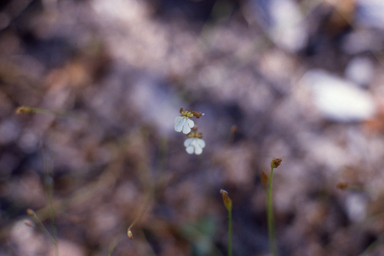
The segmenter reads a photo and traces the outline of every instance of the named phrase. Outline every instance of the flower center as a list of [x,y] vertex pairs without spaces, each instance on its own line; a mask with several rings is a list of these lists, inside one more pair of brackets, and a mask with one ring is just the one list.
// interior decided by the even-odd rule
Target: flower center
[[194,132],[192,132],[188,134],[188,137],[193,138],[202,138],[202,133]]
[[187,111],[182,111],[181,114],[186,117],[191,118],[194,116],[193,113],[190,112],[186,110]]

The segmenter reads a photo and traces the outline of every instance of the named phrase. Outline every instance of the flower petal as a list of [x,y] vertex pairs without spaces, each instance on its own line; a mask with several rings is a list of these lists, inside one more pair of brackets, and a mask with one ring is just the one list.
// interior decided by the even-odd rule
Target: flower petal
[[197,143],[196,143],[199,147],[204,148],[205,146],[205,141],[202,139],[197,139]]
[[186,134],[187,134],[191,132],[191,128],[189,127],[187,123],[188,119],[186,119],[188,118],[184,119],[183,133]]
[[189,138],[184,141],[184,145],[185,147],[189,147],[191,144],[193,140],[193,138]]
[[176,122],[176,118],[175,121],[175,125],[174,127],[175,131],[180,132],[183,130],[184,125],[186,121],[185,117],[184,119],[183,117],[177,124]]
[[188,119],[188,126],[191,128],[195,127],[194,126],[194,121],[190,119]]
[[191,146],[190,146],[186,148],[187,153],[192,154],[193,154],[195,148]]
[[196,145],[195,148],[195,153],[196,155],[200,155],[201,154],[203,150],[200,146]]
[[177,116],[174,121],[174,124],[178,124],[180,122],[185,118],[181,116]]

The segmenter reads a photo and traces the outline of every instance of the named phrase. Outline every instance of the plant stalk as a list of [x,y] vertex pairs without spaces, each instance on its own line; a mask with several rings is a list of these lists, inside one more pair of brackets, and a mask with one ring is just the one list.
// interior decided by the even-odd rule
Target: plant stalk
[[232,211],[230,210],[228,210],[228,237],[227,254],[228,256],[232,256]]
[[274,168],[272,167],[271,166],[271,170],[269,182],[268,198],[267,207],[267,213],[268,227],[269,247],[270,253],[274,256],[278,256],[277,247],[274,219],[273,208],[272,190],[273,180],[273,172]]

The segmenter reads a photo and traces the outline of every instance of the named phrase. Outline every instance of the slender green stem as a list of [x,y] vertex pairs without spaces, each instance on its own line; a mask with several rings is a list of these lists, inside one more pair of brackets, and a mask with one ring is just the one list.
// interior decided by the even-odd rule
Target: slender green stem
[[52,185],[49,185],[48,191],[49,203],[51,207],[51,217],[50,215],[52,230],[53,230],[52,239],[54,242],[55,252],[55,256],[57,256],[59,255],[58,246],[57,231],[56,227],[55,212],[55,208],[53,207],[53,182],[51,181],[52,177],[48,176],[47,179],[51,180],[49,181]]
[[114,251],[115,247],[115,245],[114,245],[110,247],[108,256],[111,256]]
[[56,250],[57,242],[55,239],[49,232],[45,227],[39,218],[36,214],[37,213],[33,212],[33,215],[35,219],[36,219],[40,226],[40,227],[52,241],[55,246],[55,250]]
[[275,231],[274,219],[273,208],[272,192],[273,178],[273,167],[271,167],[271,170],[269,182],[268,198],[267,207],[268,229],[269,241],[269,245],[270,253],[272,253],[272,255],[277,256],[278,254],[277,249],[277,245]]
[[230,209],[228,212],[228,237],[227,254],[228,256],[232,256],[232,212]]
[[52,233],[53,241],[57,241],[54,243],[55,249],[55,256],[59,256],[58,245],[57,232],[55,216],[55,208],[53,202],[53,194],[54,188],[53,171],[52,164],[46,156],[44,149],[42,149],[41,152],[42,158],[42,162],[45,174],[45,185],[46,191],[49,202],[49,206],[51,207],[50,212],[50,218],[52,230]]
[[36,108],[25,106],[20,106],[16,111],[18,114],[23,113],[27,114],[30,113],[41,114],[45,114],[52,115],[60,117],[74,117],[76,116],[72,114],[64,111],[60,111],[47,109],[41,108]]

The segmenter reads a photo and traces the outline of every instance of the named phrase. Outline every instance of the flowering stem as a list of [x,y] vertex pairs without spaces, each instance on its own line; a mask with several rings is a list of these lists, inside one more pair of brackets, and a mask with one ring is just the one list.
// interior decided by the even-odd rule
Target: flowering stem
[[274,219],[272,199],[272,192],[273,176],[273,172],[274,168],[272,166],[270,175],[269,184],[268,196],[267,209],[268,227],[269,245],[270,253],[272,253],[272,255],[276,256],[278,255],[277,250],[277,245],[275,231]]
[[34,211],[30,209],[28,209],[27,212],[27,214],[34,217],[36,221],[39,225],[41,229],[52,241],[55,247],[55,255],[58,255],[58,244],[57,240],[53,237],[45,227],[41,220],[40,219]]
[[228,256],[232,256],[232,211],[230,210],[228,210],[228,239],[227,250],[227,254]]
[[[131,240],[133,237],[131,229],[133,228],[133,227],[141,218],[145,213],[145,212],[154,198],[154,194],[155,190],[154,182],[150,181],[148,183],[146,199],[140,207],[138,215],[136,217],[128,228],[127,233],[128,236]],[[150,172],[149,171],[146,167],[142,168],[145,169],[146,172]]]
[[[58,245],[57,232],[55,216],[55,208],[53,202],[54,181],[53,180],[53,171],[50,163],[48,158],[47,158],[44,150],[42,148],[41,152],[42,158],[42,162],[45,173],[44,184],[46,188],[47,191],[46,191],[49,202],[49,206],[51,207],[50,212],[50,216],[51,224],[53,231],[52,240],[54,241],[55,249],[55,255],[57,256],[59,255],[58,250]],[[36,212],[34,215],[37,217]],[[40,220],[39,220],[41,224],[42,224]]]
[[75,117],[71,114],[63,111],[59,111],[41,108],[35,108],[26,106],[22,106],[18,108],[17,107],[16,113],[19,114],[28,114],[32,113],[39,114],[45,114],[57,116],[62,117]]
[[114,250],[116,246],[116,241],[113,241],[113,242],[109,249],[109,253],[108,256],[111,256],[114,251]]
[[220,192],[222,195],[224,204],[228,212],[228,237],[227,250],[227,254],[228,256],[232,256],[232,201],[228,195],[228,192],[222,189],[221,188]]
[[[133,239],[133,234],[131,230],[136,223],[142,218],[153,201],[154,201],[155,197],[155,190],[156,188],[155,179],[152,174],[150,169],[147,165],[147,160],[145,159],[146,155],[144,155],[140,157],[141,163],[138,169],[139,178],[145,190],[144,197],[145,198],[142,203],[139,209],[138,213],[136,217],[128,228],[127,230],[127,234],[130,239]],[[141,133],[141,139],[145,139],[145,133]]]

